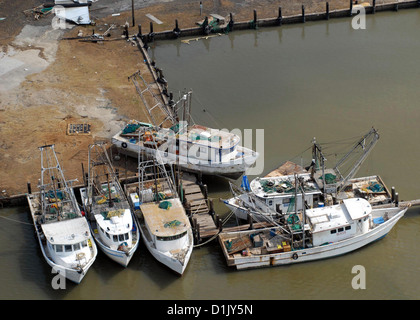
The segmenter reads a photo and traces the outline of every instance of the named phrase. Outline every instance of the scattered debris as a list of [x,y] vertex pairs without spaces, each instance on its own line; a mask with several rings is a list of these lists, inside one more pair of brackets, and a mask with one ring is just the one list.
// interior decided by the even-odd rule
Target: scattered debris
[[[33,16],[35,20],[39,20],[40,18],[49,14],[52,12],[53,6],[47,7],[43,6],[45,5],[42,5],[29,9],[23,11],[26,16]],[[6,18],[0,18],[0,20],[4,20]]]
[[146,18],[147,17],[158,24],[162,24],[164,23],[151,14],[147,13],[149,14],[146,14]]

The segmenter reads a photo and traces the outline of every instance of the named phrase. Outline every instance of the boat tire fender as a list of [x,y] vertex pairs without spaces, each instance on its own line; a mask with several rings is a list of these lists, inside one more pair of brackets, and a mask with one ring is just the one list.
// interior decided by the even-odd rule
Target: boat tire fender
[[298,258],[298,254],[296,253],[295,252],[292,256],[293,260],[297,260]]
[[122,142],[121,146],[124,148],[127,148],[127,143],[126,142]]

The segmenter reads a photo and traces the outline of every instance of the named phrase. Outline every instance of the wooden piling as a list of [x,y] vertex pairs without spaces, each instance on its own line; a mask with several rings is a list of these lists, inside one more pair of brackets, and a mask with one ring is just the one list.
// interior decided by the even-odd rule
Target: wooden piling
[[29,182],[27,182],[27,188],[28,194],[31,194],[32,193],[31,188],[31,183]]
[[138,32],[137,37],[141,38],[142,36],[142,31],[141,24],[138,24]]
[[280,6],[278,9],[278,19],[277,17],[278,21],[278,25],[281,26],[282,24],[282,9]]
[[392,186],[391,191],[391,201],[394,202],[395,200],[395,188],[396,187]]
[[135,25],[135,17],[134,4],[134,0],[132,0],[132,27],[136,26]]
[[329,20],[329,2],[326,2],[326,20]]
[[372,14],[375,14],[376,10],[376,0],[372,0]]
[[176,18],[175,23],[175,29],[174,27],[173,32],[176,38],[177,38],[181,35],[181,31],[178,25],[178,21]]
[[302,7],[302,23],[305,23],[305,8],[303,4]]
[[149,42],[153,42],[154,38],[155,33],[154,35],[153,24],[153,22],[150,22],[150,31],[148,35],[148,40]]
[[257,12],[254,8],[253,13],[253,20],[251,26],[251,28],[256,29],[257,29],[258,20],[257,19]]
[[353,0],[348,0],[350,1],[349,16],[352,16],[353,6]]
[[229,31],[233,31],[234,24],[233,15],[234,14],[230,13],[229,27]]

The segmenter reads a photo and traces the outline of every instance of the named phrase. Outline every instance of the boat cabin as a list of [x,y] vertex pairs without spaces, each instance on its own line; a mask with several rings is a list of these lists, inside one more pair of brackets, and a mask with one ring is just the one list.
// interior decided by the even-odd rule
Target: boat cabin
[[89,243],[91,237],[88,225],[85,218],[81,217],[58,222],[47,223],[42,225],[42,230],[45,236],[45,240],[47,241],[47,247],[53,261],[58,264],[73,268],[86,264],[91,259],[91,253]]
[[351,199],[347,199],[338,205],[322,207],[305,211],[306,217],[311,227],[313,236],[312,243],[313,246],[318,246],[347,239],[355,236],[361,234],[368,232],[370,223],[369,222],[372,208],[369,202],[364,199],[358,198]]
[[[133,241],[132,237],[133,219],[130,209],[126,207],[126,202],[124,199],[120,199],[116,187],[113,185],[110,186],[110,193],[109,193],[107,184],[102,184],[102,193],[92,197],[92,201],[95,202],[96,207],[94,217],[96,224],[96,228],[94,228],[95,237],[100,239],[104,245],[114,250],[123,250],[132,247]],[[112,204],[110,207],[110,199],[111,198]]]
[[[297,194],[297,199],[295,199],[295,175],[287,175],[285,176],[258,178],[254,179],[250,184],[251,191],[264,202],[269,207],[276,212],[286,214],[284,213],[295,211],[295,201],[297,204],[297,210],[299,211],[303,209],[302,195],[299,188]],[[305,202],[310,208],[324,205],[321,201],[322,192],[311,178],[309,173],[307,174],[299,174],[297,177],[303,179],[304,190],[305,194]]]

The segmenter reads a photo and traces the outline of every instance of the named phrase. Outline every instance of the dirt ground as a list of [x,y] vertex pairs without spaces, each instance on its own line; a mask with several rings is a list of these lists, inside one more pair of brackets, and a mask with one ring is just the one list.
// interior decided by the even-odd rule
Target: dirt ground
[[[280,5],[284,16],[299,13],[304,3],[307,13],[325,10],[325,1],[311,0],[296,1],[292,0],[203,0],[203,10],[200,16],[199,1],[167,0],[163,1],[135,0],[135,26],[131,27],[132,19],[131,6],[128,0],[99,0],[93,3],[90,10],[91,17],[95,22],[94,26],[77,26],[64,30],[53,30],[51,26],[52,14],[35,19],[33,15],[24,15],[24,10],[33,8],[46,2],[39,0],[24,0],[14,1],[0,0],[0,18],[5,17],[0,24],[0,197],[26,193],[27,182],[31,182],[34,191],[40,177],[40,154],[38,147],[45,144],[54,144],[67,179],[77,179],[82,182],[81,162],[87,168],[88,145],[95,140],[109,139],[131,118],[146,121],[146,113],[132,83],[128,81],[128,76],[139,70],[144,74],[148,73],[142,54],[131,42],[121,38],[124,23],[128,21],[130,34],[136,34],[140,23],[144,34],[149,31],[150,19],[146,16],[149,12],[164,23],[154,25],[154,31],[173,30],[175,19],[178,19],[180,28],[192,27],[200,20],[212,13],[223,15],[233,13],[235,21],[252,20],[254,8],[258,13],[258,18],[276,17]],[[80,31],[85,35],[105,32],[112,23],[116,26],[108,40],[115,39],[101,43],[82,42],[78,40],[61,40],[65,37],[76,37]],[[90,135],[67,135],[67,125],[80,123],[90,123],[92,130]],[[348,7],[348,0],[332,0],[330,4],[330,10]],[[122,159],[115,164],[125,171],[126,162]]]

